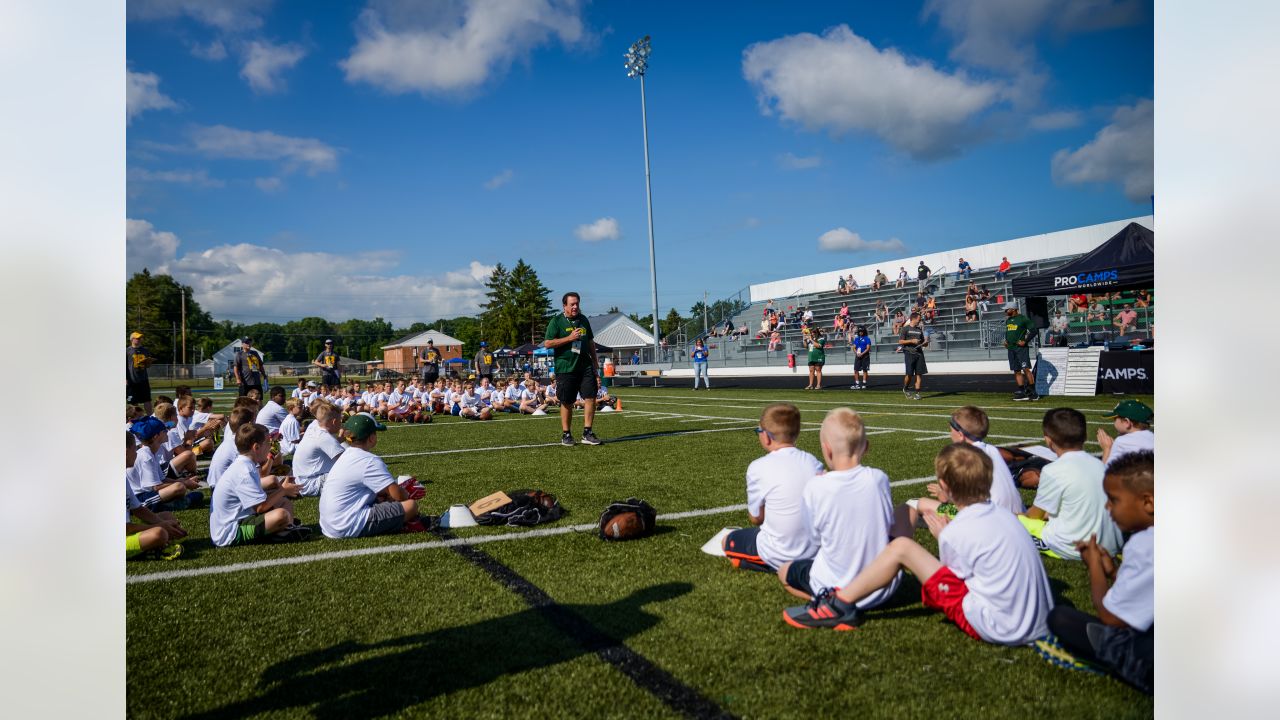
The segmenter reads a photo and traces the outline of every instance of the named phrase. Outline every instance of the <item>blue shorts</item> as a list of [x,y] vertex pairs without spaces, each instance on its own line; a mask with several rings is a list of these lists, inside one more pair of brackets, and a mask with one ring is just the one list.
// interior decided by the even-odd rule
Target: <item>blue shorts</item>
[[776,569],[769,565],[759,557],[756,545],[757,538],[760,531],[759,526],[731,531],[724,539],[724,551],[726,556],[736,568],[766,572],[776,572]]
[[813,591],[810,584],[810,572],[813,562],[811,558],[792,561],[787,571],[785,581],[787,586],[813,595]]

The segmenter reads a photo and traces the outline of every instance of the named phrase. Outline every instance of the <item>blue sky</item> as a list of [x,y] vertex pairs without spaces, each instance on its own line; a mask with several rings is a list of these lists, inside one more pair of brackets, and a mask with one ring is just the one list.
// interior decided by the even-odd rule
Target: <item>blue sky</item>
[[382,316],[397,326],[475,312],[493,265],[529,261],[555,295],[577,289],[589,314],[614,306],[647,314],[650,305],[639,82],[626,77],[621,54],[641,35],[653,36],[647,91],[660,312],[730,295],[749,284],[1140,215],[1152,211],[1152,4],[1119,0],[959,0],[944,3],[602,2],[543,0],[360,3],[133,1],[128,4],[127,269],[171,272],[219,319],[282,321],[314,314],[333,319]]

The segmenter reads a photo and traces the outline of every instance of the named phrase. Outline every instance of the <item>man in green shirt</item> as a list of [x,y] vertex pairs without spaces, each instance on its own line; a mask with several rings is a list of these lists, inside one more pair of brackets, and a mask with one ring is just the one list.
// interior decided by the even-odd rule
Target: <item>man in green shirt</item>
[[1036,328],[1029,318],[1019,313],[1018,305],[1015,301],[1006,303],[1004,308],[1007,319],[1004,345],[1007,349],[1010,368],[1014,374],[1017,388],[1013,396],[1014,401],[1039,400],[1029,358],[1029,343],[1036,333]]
[[555,376],[562,428],[561,444],[567,446],[575,445],[570,429],[575,401],[580,394],[584,404],[584,424],[582,443],[589,445],[598,445],[602,442],[592,431],[598,385],[596,374],[597,361],[593,333],[588,320],[580,312],[580,296],[575,292],[568,292],[562,297],[563,314],[553,317],[546,328],[544,347],[554,351]]

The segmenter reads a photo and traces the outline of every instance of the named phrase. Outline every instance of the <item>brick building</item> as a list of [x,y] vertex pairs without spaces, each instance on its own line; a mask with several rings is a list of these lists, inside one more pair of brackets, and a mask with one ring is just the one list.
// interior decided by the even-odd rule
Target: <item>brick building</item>
[[429,340],[433,341],[435,347],[441,354],[444,361],[462,356],[462,341],[437,331],[431,330],[413,334],[381,348],[383,352],[383,368],[403,373],[412,373],[420,367],[420,358]]

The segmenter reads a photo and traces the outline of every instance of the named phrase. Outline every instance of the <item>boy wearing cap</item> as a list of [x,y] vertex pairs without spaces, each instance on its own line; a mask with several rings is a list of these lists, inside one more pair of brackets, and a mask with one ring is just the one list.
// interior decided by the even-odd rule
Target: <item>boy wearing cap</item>
[[337,539],[364,537],[400,531],[421,533],[426,529],[418,519],[418,505],[397,482],[382,459],[373,453],[378,441],[377,433],[387,428],[370,415],[361,412],[342,424],[350,446],[340,455],[327,474],[319,505],[321,530],[326,537]]
[[1096,438],[1102,449],[1102,462],[1107,465],[1126,454],[1141,451],[1154,451],[1154,435],[1150,428],[1154,413],[1150,407],[1138,400],[1124,400],[1117,405],[1111,413],[1102,416],[1113,420],[1118,437],[1112,438],[1102,427],[1097,430]]
[[233,365],[233,369],[238,385],[238,395],[243,396],[247,395],[251,389],[256,389],[261,397],[263,389],[264,373],[260,356],[252,347],[252,338],[247,336],[242,339],[242,350],[236,355]]
[[1036,332],[1036,328],[1029,318],[1019,313],[1017,301],[1006,303],[1004,307],[1006,318],[1005,336],[1004,345],[1007,349],[1010,369],[1014,373],[1017,389],[1012,397],[1014,401],[1039,400],[1029,357],[1029,345]]
[[134,484],[132,488],[140,503],[151,510],[184,509],[193,504],[198,504],[203,501],[203,494],[197,491],[198,482],[190,477],[168,482],[158,455],[162,446],[168,439],[168,430],[164,422],[153,416],[146,416],[132,424],[131,431],[140,442],[130,479]]
[[243,423],[235,432],[235,444],[238,454],[214,490],[209,519],[210,537],[215,546],[224,547],[252,543],[272,537],[281,540],[304,539],[311,531],[295,524],[291,497],[296,497],[302,489],[290,478],[285,478],[278,488],[269,494],[264,490],[258,467],[269,460],[271,445],[267,428],[257,423]]
[[340,378],[339,357],[333,350],[333,339],[326,339],[323,350],[311,364],[321,369],[322,385],[333,387],[340,385]]
[[153,360],[141,343],[143,337],[142,333],[134,331],[130,336],[130,343],[126,350],[126,388],[127,402],[131,404],[142,404],[147,414],[152,412],[152,399],[147,368],[152,364]]

